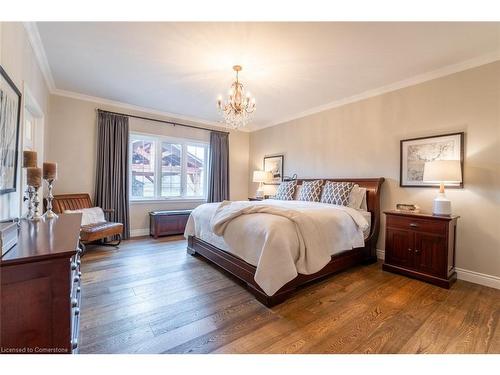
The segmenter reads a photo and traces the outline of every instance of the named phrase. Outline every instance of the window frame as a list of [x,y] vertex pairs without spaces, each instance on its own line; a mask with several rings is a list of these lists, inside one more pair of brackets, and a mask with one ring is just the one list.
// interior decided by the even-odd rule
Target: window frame
[[[152,134],[134,131],[129,131],[129,157],[128,180],[130,196],[129,201],[131,204],[138,203],[182,202],[206,202],[208,194],[209,158],[209,142],[205,141],[176,137]],[[147,141],[153,141],[155,149],[155,162],[154,174],[155,178],[154,189],[154,197],[132,197],[132,141],[136,139]],[[161,196],[161,142],[181,144],[181,196],[165,197]],[[204,148],[205,168],[203,196],[187,196],[187,146],[200,146]]]

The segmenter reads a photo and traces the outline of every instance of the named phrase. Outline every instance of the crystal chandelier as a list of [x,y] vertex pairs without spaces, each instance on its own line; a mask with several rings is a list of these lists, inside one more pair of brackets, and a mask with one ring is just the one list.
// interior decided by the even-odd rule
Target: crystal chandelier
[[236,64],[233,69],[236,73],[236,79],[231,86],[228,94],[228,98],[223,102],[222,96],[219,96],[217,102],[218,108],[224,118],[225,123],[228,128],[237,129],[246,126],[256,108],[256,101],[248,91],[246,94],[243,84],[239,82],[238,74],[242,69],[242,67]]

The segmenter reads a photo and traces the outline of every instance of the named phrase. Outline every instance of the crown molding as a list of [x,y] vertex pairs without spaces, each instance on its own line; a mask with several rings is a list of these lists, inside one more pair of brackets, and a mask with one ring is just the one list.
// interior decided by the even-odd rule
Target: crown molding
[[[141,112],[150,115],[154,115],[166,118],[171,121],[179,120],[180,121],[185,121],[201,125],[206,125],[214,127],[227,129],[223,123],[208,120],[190,116],[187,116],[175,113],[161,111],[154,109],[108,99],[100,97],[92,96],[71,91],[63,90],[55,88],[51,93],[53,95],[91,102],[102,105],[119,108],[127,110]],[[247,129],[242,131],[248,131]]]
[[366,91],[349,97],[344,98],[300,112],[294,115],[288,116],[261,126],[253,126],[249,131],[255,131],[274,126],[321,112],[380,95],[422,83],[439,78],[487,64],[500,60],[500,51],[492,53],[441,68],[419,75],[384,86]]
[[48,88],[51,93],[56,89],[55,82],[53,78],[48,60],[41,39],[36,22],[23,22],[24,27],[27,33],[30,43],[32,47],[40,69],[45,80],[46,84]]

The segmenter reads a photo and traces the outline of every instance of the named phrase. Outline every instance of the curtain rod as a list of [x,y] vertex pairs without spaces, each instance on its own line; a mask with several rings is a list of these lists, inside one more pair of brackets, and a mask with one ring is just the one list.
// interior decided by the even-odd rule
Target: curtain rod
[[140,116],[117,112],[109,111],[96,108],[96,111],[101,112],[124,116],[130,117],[157,122],[168,124],[174,126],[178,126],[208,131],[213,132],[211,131],[225,134],[229,134],[229,132],[225,131],[216,130],[208,128],[191,125],[178,123],[170,121],[162,120],[151,118]]

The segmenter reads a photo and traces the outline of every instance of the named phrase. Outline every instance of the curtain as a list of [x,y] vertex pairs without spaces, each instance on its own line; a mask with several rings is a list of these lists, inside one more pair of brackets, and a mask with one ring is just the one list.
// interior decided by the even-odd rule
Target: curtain
[[110,214],[109,220],[113,222],[118,222],[123,224],[123,231],[122,238],[127,240],[130,236],[129,213],[128,157],[129,137],[129,118],[126,116],[117,115],[99,110],[97,125],[98,129],[97,150],[96,175],[95,190],[95,205],[104,209],[111,209],[115,210]]
[[208,190],[208,202],[219,202],[229,199],[229,134],[215,131],[210,132],[210,172]]

